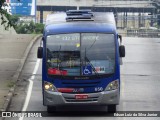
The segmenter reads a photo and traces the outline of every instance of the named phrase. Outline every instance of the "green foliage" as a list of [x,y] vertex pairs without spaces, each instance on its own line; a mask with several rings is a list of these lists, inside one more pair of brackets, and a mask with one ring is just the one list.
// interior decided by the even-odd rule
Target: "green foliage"
[[35,23],[32,21],[28,23],[29,22],[20,21],[20,15],[11,15],[10,18],[10,22],[18,34],[39,34],[43,33],[44,24],[39,23]]
[[11,14],[10,21],[14,28],[15,27],[16,27],[20,20],[20,18],[19,20],[20,15],[12,15]]
[[39,33],[43,33],[44,24],[40,23],[36,23],[35,25],[36,27],[35,28],[35,32],[39,34]]
[[[1,25],[4,25],[6,30],[7,28],[8,30],[8,28],[13,26],[11,22],[10,21],[11,15],[7,13],[7,11],[0,8],[1,19],[0,17],[1,21],[2,19]],[[6,20],[7,18],[8,20],[9,21]],[[6,19],[5,20],[5,18],[6,18]]]
[[44,25],[40,23],[34,23],[32,20],[30,23],[20,22],[20,24],[18,24],[15,28],[16,32],[19,34],[42,34],[43,32]]
[[[8,28],[13,26],[14,28],[14,26],[11,21],[11,15],[7,13],[7,11],[3,9],[2,10],[3,3],[4,5],[5,0],[0,0],[0,12],[1,18],[0,18],[2,21],[0,24],[5,26],[5,29],[9,29]],[[9,20],[7,22],[5,19],[5,18]],[[16,0],[19,1],[21,0]]]

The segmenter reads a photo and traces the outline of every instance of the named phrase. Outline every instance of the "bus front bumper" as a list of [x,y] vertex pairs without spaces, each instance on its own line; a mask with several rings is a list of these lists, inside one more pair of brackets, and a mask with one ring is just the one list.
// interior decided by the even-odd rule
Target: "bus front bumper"
[[88,98],[86,99],[77,100],[75,97],[76,94],[63,93],[57,92],[44,91],[44,97],[43,95],[44,100],[44,102],[43,100],[45,106],[55,106],[72,105],[83,105],[81,104],[86,105],[110,105],[114,104],[115,105],[119,104],[119,90],[114,90],[110,91],[106,91],[95,93],[88,93]]

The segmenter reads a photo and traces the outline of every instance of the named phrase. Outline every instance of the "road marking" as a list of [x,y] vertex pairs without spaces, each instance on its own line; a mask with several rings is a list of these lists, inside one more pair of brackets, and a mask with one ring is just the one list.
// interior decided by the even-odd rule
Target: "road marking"
[[[35,74],[37,73],[40,63],[40,59],[37,59],[36,64],[33,71],[32,75],[29,80],[29,85],[28,89],[27,94],[24,105],[23,106],[22,111],[26,111],[29,103],[32,91],[33,85],[33,81],[35,78]],[[20,117],[19,120],[23,120],[24,117]]]
[[[121,88],[120,94],[120,98],[125,99],[125,77],[122,77],[121,75],[121,85],[120,90]],[[121,101],[123,100],[119,101],[123,103],[120,104],[121,107],[122,105],[121,110],[124,111],[125,111],[126,106],[126,102],[123,102]],[[125,120],[125,118],[123,119]],[[119,106],[119,108],[120,108],[120,107]]]

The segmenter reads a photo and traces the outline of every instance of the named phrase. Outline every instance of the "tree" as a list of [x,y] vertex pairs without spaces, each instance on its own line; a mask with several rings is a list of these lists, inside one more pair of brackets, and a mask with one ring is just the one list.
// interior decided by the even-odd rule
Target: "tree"
[[[1,18],[0,18],[2,21],[0,24],[5,26],[5,29],[9,29],[7,28],[14,26],[12,27],[16,27],[12,24],[11,19],[11,15],[7,13],[7,11],[3,9],[2,8],[2,7],[5,2],[5,0],[0,0],[0,12]],[[8,20],[8,21],[5,20],[5,16]],[[21,0],[16,0],[19,1]]]
[[[42,34],[43,32],[44,24],[40,23],[35,23],[32,21],[28,22],[30,23],[23,22],[25,21],[21,21],[16,25],[15,29],[18,34]],[[13,24],[15,24],[14,22]]]
[[42,33],[43,33],[44,24],[40,23],[36,23],[35,26],[35,33],[39,34]]
[[[44,25],[40,23],[34,23],[32,20],[30,23],[26,23],[22,21],[19,21],[19,19],[20,15],[12,15],[8,14],[6,10],[2,9],[2,7],[4,4],[6,0],[0,0],[0,12],[1,18],[0,18],[2,21],[0,24],[5,26],[5,29],[9,29],[8,28],[13,26],[15,29],[17,33],[24,34],[38,34],[43,33],[43,31]],[[8,20],[8,21],[4,18],[6,17]],[[19,1],[21,0],[16,0]]]
[[18,25],[20,21],[20,15],[11,15],[10,18],[10,22],[16,31]]

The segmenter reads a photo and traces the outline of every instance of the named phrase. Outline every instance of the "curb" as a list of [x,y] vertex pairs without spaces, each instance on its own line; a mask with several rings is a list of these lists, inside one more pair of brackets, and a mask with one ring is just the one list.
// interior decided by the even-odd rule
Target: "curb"
[[[20,62],[18,69],[17,68],[16,72],[12,78],[13,81],[17,82],[23,68],[27,58],[31,49],[33,45],[42,35],[38,35],[34,37],[29,44],[26,49],[23,57]],[[3,106],[1,110],[0,111],[0,112],[7,111],[7,109],[8,109],[12,99],[16,86],[16,83],[9,91],[7,95]],[[4,120],[4,118],[1,119]]]

